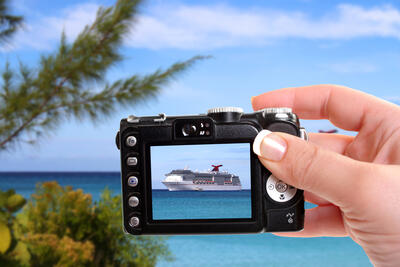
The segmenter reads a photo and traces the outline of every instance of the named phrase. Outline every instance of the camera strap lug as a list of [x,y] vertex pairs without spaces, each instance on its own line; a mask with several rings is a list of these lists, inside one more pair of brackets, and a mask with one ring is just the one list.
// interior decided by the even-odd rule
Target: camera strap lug
[[159,113],[159,118],[154,119],[154,122],[164,122],[165,121],[167,116],[166,115],[165,113],[161,113],[160,115]]
[[300,127],[300,138],[301,138],[306,141],[307,141],[309,140],[307,132],[304,127]]
[[138,123],[140,122],[140,118],[133,115],[129,115],[127,119],[127,122],[130,123]]

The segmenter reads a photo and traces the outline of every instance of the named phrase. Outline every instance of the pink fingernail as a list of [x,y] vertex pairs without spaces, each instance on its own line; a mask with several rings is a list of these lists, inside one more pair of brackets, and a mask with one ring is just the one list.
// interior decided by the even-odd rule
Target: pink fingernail
[[268,130],[262,130],[255,139],[253,143],[253,151],[258,155],[268,160],[275,161],[280,161],[283,157],[287,149],[287,144],[284,139]]

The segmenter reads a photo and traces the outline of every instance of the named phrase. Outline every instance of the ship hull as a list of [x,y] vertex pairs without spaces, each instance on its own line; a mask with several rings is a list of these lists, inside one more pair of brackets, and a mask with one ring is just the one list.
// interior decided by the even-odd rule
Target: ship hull
[[163,181],[162,183],[167,187],[169,191],[241,191],[241,185],[225,185],[205,184],[195,184],[191,183],[173,182],[167,182]]

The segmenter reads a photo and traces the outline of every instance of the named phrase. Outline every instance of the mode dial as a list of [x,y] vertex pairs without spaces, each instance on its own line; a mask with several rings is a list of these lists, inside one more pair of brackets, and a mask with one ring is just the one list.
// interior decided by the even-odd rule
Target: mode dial
[[270,113],[292,113],[292,109],[288,107],[277,107],[275,108],[266,108],[258,111],[261,111],[259,112]]
[[232,122],[239,121],[243,113],[243,109],[238,107],[217,107],[208,110],[207,114],[215,120],[221,122]]
[[243,109],[238,107],[215,107],[217,108],[213,108],[209,109],[207,113],[209,114],[218,113],[225,113],[230,112],[239,113],[243,113]]

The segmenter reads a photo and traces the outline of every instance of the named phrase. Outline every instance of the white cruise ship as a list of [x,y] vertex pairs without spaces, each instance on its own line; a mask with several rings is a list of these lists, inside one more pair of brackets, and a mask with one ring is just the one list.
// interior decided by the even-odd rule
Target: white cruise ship
[[242,188],[240,180],[237,175],[231,174],[226,171],[220,171],[219,168],[224,165],[212,165],[213,169],[203,172],[194,171],[187,169],[181,169],[173,170],[169,173],[165,175],[166,177],[162,182],[168,189],[170,191],[240,191]]

